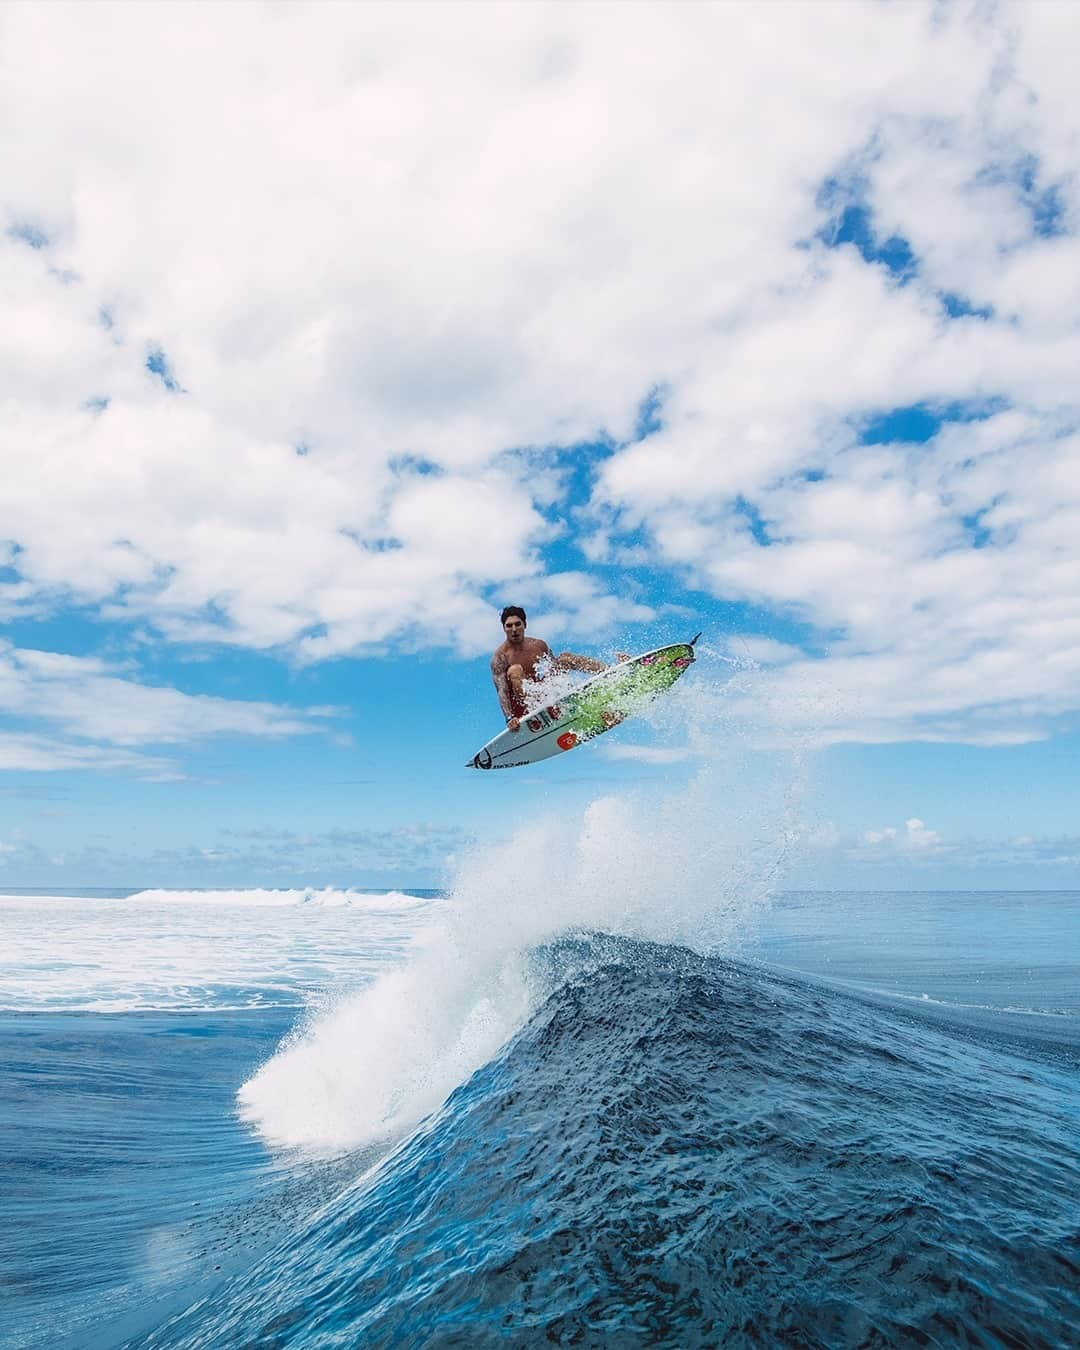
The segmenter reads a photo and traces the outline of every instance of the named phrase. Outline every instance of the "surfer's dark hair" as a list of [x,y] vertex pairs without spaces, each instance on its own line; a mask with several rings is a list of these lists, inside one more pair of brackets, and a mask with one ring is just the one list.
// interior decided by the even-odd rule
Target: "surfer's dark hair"
[[504,627],[508,618],[512,616],[520,617],[523,623],[527,623],[527,618],[525,610],[521,607],[516,605],[508,605],[501,611],[501,623]]

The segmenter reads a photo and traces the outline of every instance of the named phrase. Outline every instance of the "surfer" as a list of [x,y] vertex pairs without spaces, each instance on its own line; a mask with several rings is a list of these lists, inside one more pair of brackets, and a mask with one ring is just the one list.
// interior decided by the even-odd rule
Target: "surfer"
[[[501,620],[506,639],[495,651],[491,660],[491,671],[501,707],[509,728],[516,731],[528,711],[525,681],[537,683],[554,671],[573,670],[593,673],[608,669],[607,663],[567,651],[553,657],[547,642],[526,635],[527,619],[525,609],[512,604],[502,609]],[[618,660],[627,659],[624,654],[618,653]]]

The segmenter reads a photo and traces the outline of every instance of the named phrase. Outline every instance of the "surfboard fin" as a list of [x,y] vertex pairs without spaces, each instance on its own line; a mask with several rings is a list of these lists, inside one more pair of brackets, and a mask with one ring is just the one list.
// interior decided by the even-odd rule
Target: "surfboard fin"
[[696,643],[702,635],[700,631],[695,637],[691,639],[687,645],[694,647]]

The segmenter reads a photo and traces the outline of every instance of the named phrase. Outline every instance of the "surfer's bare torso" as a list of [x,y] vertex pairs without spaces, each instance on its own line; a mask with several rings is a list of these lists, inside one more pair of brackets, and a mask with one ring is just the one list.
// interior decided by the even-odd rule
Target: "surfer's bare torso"
[[547,673],[552,659],[550,650],[546,641],[522,635],[519,641],[506,640],[494,653],[491,662],[492,675],[503,711],[508,720],[520,719],[527,711],[524,681],[537,682]]
[[520,665],[524,679],[541,680],[546,672],[546,664],[552,660],[550,649],[545,641],[526,636],[516,648],[508,642],[504,642],[496,651],[492,659],[492,672],[504,675],[511,665]]

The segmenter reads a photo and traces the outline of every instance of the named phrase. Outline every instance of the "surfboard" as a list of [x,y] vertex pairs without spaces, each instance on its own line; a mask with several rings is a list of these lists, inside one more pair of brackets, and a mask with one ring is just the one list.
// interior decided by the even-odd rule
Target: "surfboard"
[[537,707],[526,714],[516,731],[505,728],[466,762],[466,767],[489,769],[529,765],[568,751],[609,730],[673,684],[695,660],[694,646],[701,634],[689,642],[671,645],[641,654],[594,675],[550,705]]

